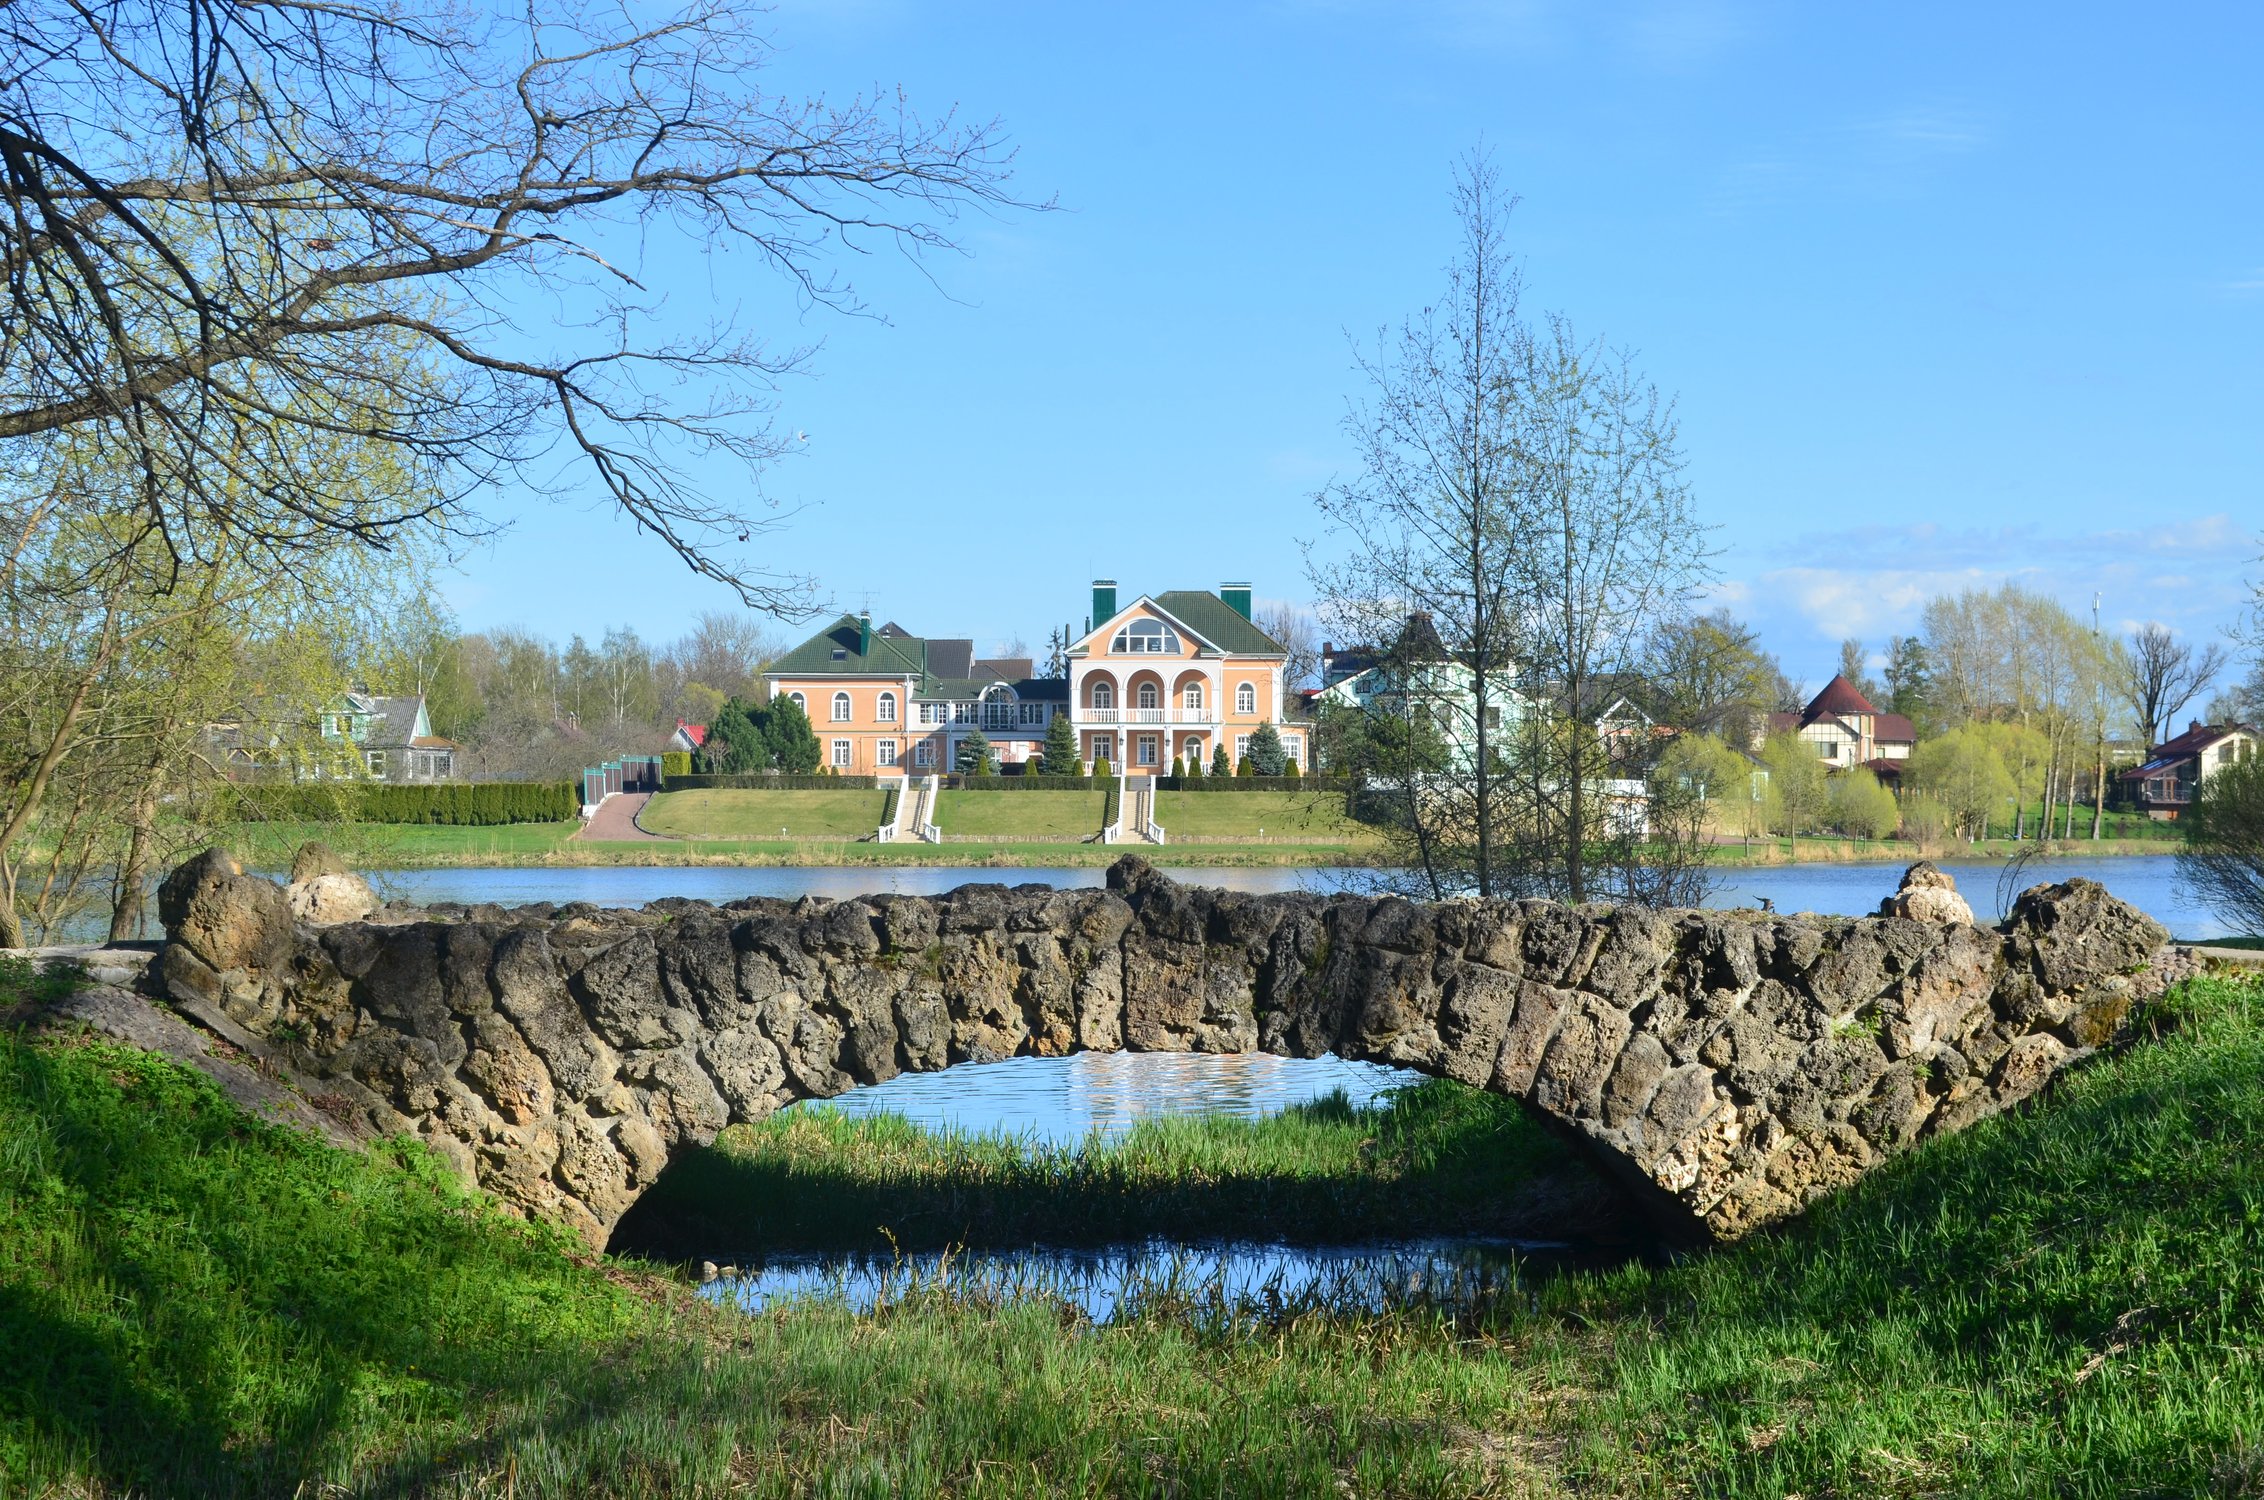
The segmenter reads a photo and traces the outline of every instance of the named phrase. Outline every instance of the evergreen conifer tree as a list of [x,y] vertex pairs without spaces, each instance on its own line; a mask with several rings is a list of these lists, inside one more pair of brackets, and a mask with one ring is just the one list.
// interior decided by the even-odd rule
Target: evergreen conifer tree
[[1082,764],[1070,719],[1066,714],[1056,714],[1049,722],[1043,753],[1042,773],[1051,776],[1076,776],[1082,773]]
[[762,712],[761,729],[768,748],[767,765],[791,774],[811,774],[819,769],[823,758],[818,738],[804,710],[790,697],[782,695],[775,698]]
[[1281,776],[1286,759],[1284,747],[1275,727],[1270,721],[1262,724],[1251,737],[1244,760],[1246,765],[1255,769],[1248,774],[1270,777]]
[[1226,745],[1223,738],[1216,746],[1213,753],[1209,774],[1218,777],[1231,776],[1233,772],[1233,765]]

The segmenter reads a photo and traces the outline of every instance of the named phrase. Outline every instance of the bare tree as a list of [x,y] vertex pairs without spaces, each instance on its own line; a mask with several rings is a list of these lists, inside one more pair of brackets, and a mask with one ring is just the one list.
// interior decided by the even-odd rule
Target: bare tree
[[[806,364],[807,348],[765,346],[724,305],[702,332],[665,332],[663,299],[632,258],[658,228],[721,267],[734,252],[780,275],[804,303],[857,310],[855,293],[828,269],[828,251],[942,250],[967,207],[1005,204],[1009,156],[994,125],[923,120],[898,97],[796,101],[760,86],[768,46],[759,19],[728,0],[694,0],[675,12],[440,0],[23,0],[0,23],[0,243],[8,309],[0,324],[0,445],[90,430],[138,469],[139,527],[178,560],[230,546],[281,565],[328,534],[381,543],[402,527],[481,528],[471,495],[503,478],[549,492],[591,481],[639,526],[758,609],[798,616],[808,595],[799,580],[718,553],[775,521],[746,477],[798,440],[772,423],[776,380]],[[309,458],[311,434],[383,444],[408,478],[384,505],[338,489]],[[736,482],[693,484],[685,461],[718,455],[742,467]],[[756,494],[753,509],[709,495]]]
[[2150,621],[2132,633],[2115,661],[2115,689],[2134,715],[2149,747],[2167,740],[2176,717],[2198,698],[2229,662],[2222,646],[2212,642],[2197,650],[2191,642],[2180,641],[2168,627]]
[[1255,623],[1259,629],[1284,648],[1287,657],[1283,670],[1284,693],[1293,694],[1301,688],[1317,685],[1320,658],[1319,641],[1310,612],[1283,601],[1259,610]]
[[1690,899],[1703,882],[1686,854],[1697,824],[1665,807],[1680,788],[1650,784],[1661,737],[1600,722],[1623,696],[1649,697],[1650,648],[1664,622],[1684,616],[1709,570],[1704,531],[1691,516],[1671,409],[1622,356],[1576,338],[1561,318],[1537,330],[1520,316],[1520,279],[1506,241],[1507,199],[1488,160],[1469,158],[1458,173],[1455,204],[1461,240],[1444,295],[1359,365],[1371,392],[1346,420],[1362,456],[1359,475],[1315,497],[1342,558],[1308,562],[1321,616],[1334,635],[1374,644],[1389,685],[1380,712],[1430,727],[1443,745],[1435,763],[1401,777],[1403,849],[1428,895],[1616,897],[1650,903]]

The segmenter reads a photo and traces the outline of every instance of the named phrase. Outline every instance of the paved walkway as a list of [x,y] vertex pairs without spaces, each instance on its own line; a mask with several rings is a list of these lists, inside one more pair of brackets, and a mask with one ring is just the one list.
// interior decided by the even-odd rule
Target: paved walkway
[[620,793],[605,799],[590,820],[574,837],[590,841],[644,842],[672,841],[664,837],[647,832],[635,820],[652,796],[648,793]]

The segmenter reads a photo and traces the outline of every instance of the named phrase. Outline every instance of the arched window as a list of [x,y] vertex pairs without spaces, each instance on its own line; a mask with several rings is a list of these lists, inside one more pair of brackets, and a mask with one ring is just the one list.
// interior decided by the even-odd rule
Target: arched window
[[1203,707],[1204,692],[1202,684],[1198,682],[1185,684],[1182,691],[1182,706],[1189,711],[1200,711]]
[[831,717],[834,722],[845,722],[851,719],[851,704],[850,695],[845,692],[838,692],[832,697]]
[[1105,679],[1093,682],[1091,689],[1091,706],[1098,710],[1105,710],[1114,708],[1113,685]]
[[805,695],[799,692],[793,692],[788,695],[791,702],[807,716],[807,705]]
[[1111,649],[1116,654],[1180,654],[1181,640],[1175,632],[1161,622],[1153,619],[1139,619],[1131,622],[1114,637]]
[[1245,715],[1254,713],[1256,703],[1254,686],[1245,681],[1236,687],[1235,712]]
[[892,691],[884,691],[879,694],[877,706],[877,718],[880,722],[891,723],[897,720],[897,697]]
[[1143,709],[1154,709],[1159,707],[1159,694],[1157,685],[1152,682],[1142,682],[1136,689],[1137,707]]

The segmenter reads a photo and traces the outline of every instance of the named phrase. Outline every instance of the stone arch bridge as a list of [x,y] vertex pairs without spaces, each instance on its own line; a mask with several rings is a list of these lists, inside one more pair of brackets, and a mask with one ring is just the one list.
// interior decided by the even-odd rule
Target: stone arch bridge
[[[940,897],[656,902],[638,911],[569,906],[385,908],[326,926],[295,920],[284,890],[213,851],[175,870],[159,896],[168,935],[148,982],[182,1009],[270,1048],[327,1110],[372,1131],[416,1134],[502,1200],[600,1243],[676,1154],[709,1142],[728,1124],[912,1070],[1081,1049],[1333,1055],[1418,1069],[1510,1095],[1588,1151],[1675,1238],[1728,1241],[1791,1215],[1923,1137],[1957,1129],[2031,1094],[2070,1061],[2105,1043],[2178,966],[2163,928],[2089,881],[2031,889],[2002,929],[1973,926],[1953,897],[1948,920],[1568,907],[1537,901],[1425,905],[1365,895],[1236,894],[1174,882],[1130,856],[1110,868],[1105,890],[971,884]],[[1925,866],[1891,908],[1927,911]]]

